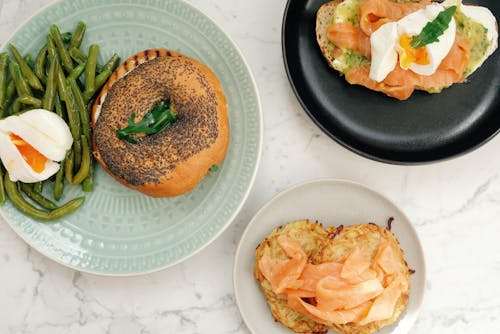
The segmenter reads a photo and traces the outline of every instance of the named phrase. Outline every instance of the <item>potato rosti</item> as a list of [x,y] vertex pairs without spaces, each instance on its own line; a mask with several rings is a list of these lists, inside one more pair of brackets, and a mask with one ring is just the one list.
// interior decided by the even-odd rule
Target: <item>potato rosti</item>
[[333,329],[341,333],[350,334],[369,334],[395,322],[406,307],[409,298],[410,276],[410,270],[406,262],[398,241],[394,235],[390,231],[375,224],[363,224],[357,225],[347,226],[334,234],[332,230],[330,234],[332,238],[326,246],[322,249],[312,258],[312,262],[317,264],[334,261],[339,261],[343,259],[356,247],[360,249],[364,257],[373,261],[381,245],[386,243],[391,246],[395,253],[399,266],[397,269],[407,282],[407,291],[403,292],[398,300],[397,300],[393,315],[390,319],[371,322],[363,326],[352,324],[338,325],[334,325]]
[[310,258],[328,242],[328,234],[319,223],[312,223],[307,220],[302,220],[287,224],[286,226],[277,228],[267,237],[263,241],[256,249],[256,258],[254,270],[254,276],[260,282],[260,286],[265,295],[267,301],[273,316],[280,323],[298,333],[327,333],[328,327],[318,323],[294,310],[287,305],[287,300],[273,292],[270,282],[266,279],[260,271],[258,264],[261,258],[266,255],[276,260],[287,260],[287,255],[278,243],[278,239],[280,235],[285,235],[294,240],[299,242],[307,255]]
[[406,307],[409,298],[410,280],[410,271],[404,257],[398,241],[390,231],[371,223],[344,227],[329,227],[323,230],[322,225],[305,220],[291,223],[276,229],[257,247],[254,269],[254,276],[259,281],[274,318],[287,327],[299,333],[326,333],[329,328],[341,333],[369,334],[395,322]]

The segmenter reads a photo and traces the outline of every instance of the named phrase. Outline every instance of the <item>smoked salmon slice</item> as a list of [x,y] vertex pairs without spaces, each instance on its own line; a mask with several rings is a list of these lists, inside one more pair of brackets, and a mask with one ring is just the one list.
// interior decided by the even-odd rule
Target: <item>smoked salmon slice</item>
[[354,308],[348,309],[327,311],[318,309],[319,308],[300,300],[300,302],[305,310],[319,322],[328,325],[335,324],[340,325],[359,321],[368,310],[373,302],[367,302],[360,305]]
[[457,34],[455,41],[449,53],[443,60],[435,73],[429,76],[418,75],[410,70],[405,70],[398,66],[395,67],[382,82],[377,82],[369,78],[369,72],[370,70],[368,66],[361,66],[355,67],[346,73],[346,80],[351,84],[355,84],[362,85],[373,90],[382,92],[389,96],[402,100],[409,98],[410,96],[417,87],[427,90],[431,89],[438,91],[451,85],[456,82],[464,82],[464,71],[470,55],[470,44],[466,39]]
[[399,263],[397,261],[395,256],[394,251],[391,246],[386,243],[380,246],[374,259],[375,263],[377,263],[386,274],[392,274],[398,271],[399,267]]
[[330,42],[339,47],[348,49],[353,50],[368,58],[371,58],[371,46],[370,37],[363,32],[360,28],[353,25],[349,23],[337,23],[330,25],[327,31],[327,37]]
[[369,269],[371,262],[366,259],[362,254],[359,248],[355,247],[348,256],[345,261],[340,274],[340,277],[348,281],[355,280],[362,275],[365,271]]
[[381,26],[386,23],[397,21],[409,14],[425,7],[430,4],[430,0],[425,0],[418,2],[402,3],[394,2],[387,0],[366,0],[361,2],[359,11],[360,15],[360,26],[362,31],[369,36]]
[[298,294],[302,297],[316,297],[316,289],[318,284],[320,280],[327,276],[332,277],[339,277],[342,269],[343,264],[335,262],[330,262],[317,265],[310,264],[306,264],[302,273],[298,280],[298,287],[295,289],[289,289],[284,292],[287,293],[293,293]]
[[380,281],[376,279],[369,280],[356,284],[348,284],[340,281],[334,278],[327,277],[318,283],[316,300],[318,309],[325,310],[350,309],[358,306],[376,297],[382,293],[384,289]]
[[264,276],[271,284],[272,288],[275,293],[280,294],[287,288],[299,288],[300,286],[298,279],[303,271],[307,260],[307,255],[304,251],[299,243],[283,235],[282,235],[277,238],[279,244],[285,252],[289,259],[281,262],[274,262],[269,256],[264,255],[259,262],[259,269]]
[[369,310],[367,315],[360,321],[360,325],[364,325],[374,321],[383,320],[391,318],[393,314],[397,301],[402,293],[403,284],[401,279],[399,276],[397,280],[396,278],[373,302],[373,304]]

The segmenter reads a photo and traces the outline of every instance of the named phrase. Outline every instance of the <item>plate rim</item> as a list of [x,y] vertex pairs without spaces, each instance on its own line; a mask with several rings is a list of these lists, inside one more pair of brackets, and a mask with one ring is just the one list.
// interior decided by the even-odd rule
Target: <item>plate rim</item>
[[237,307],[240,315],[247,329],[253,334],[259,334],[253,332],[248,325],[249,322],[245,315],[240,310],[241,298],[237,289],[237,269],[241,250],[243,247],[243,240],[247,238],[251,230],[257,222],[257,218],[277,201],[291,192],[296,191],[303,187],[315,184],[324,184],[328,183],[335,184],[342,184],[357,187],[374,194],[394,206],[401,213],[402,217],[408,221],[408,226],[412,232],[416,237],[416,247],[422,260],[423,267],[418,270],[423,273],[422,292],[419,297],[415,302],[416,309],[415,322],[421,311],[425,298],[425,292],[427,285],[427,264],[424,250],[420,238],[414,225],[405,212],[388,197],[375,189],[362,183],[347,179],[322,177],[299,182],[288,187],[276,194],[262,205],[252,217],[240,237],[233,262],[233,280],[233,290]]
[[[133,277],[145,275],[162,271],[179,264],[198,254],[210,245],[224,233],[234,221],[246,203],[251,192],[255,184],[256,178],[260,165],[262,155],[264,131],[262,103],[258,86],[251,68],[247,60],[244,56],[239,46],[229,34],[210,16],[206,14],[200,9],[192,3],[185,0],[176,0],[190,7],[206,18],[226,37],[237,53],[248,73],[252,89],[255,93],[259,124],[258,146],[257,146],[255,163],[249,183],[240,202],[232,214],[222,228],[200,247],[191,253],[172,262],[172,263],[149,270],[126,273],[106,272],[94,271],[84,268],[80,268],[70,264],[50,255],[35,245],[29,240],[12,224],[8,220],[0,206],[0,216],[10,228],[14,231],[15,235],[25,242],[30,248],[36,251],[44,257],[52,261],[70,269],[88,274],[105,277]],[[14,36],[35,17],[50,7],[67,0],[53,0],[43,6],[37,10],[20,24],[16,28],[5,40],[0,46],[0,50],[5,49]]]
[[[287,78],[294,94],[302,108],[315,125],[323,131],[323,133],[333,140],[342,147],[362,157],[378,162],[392,165],[411,166],[431,165],[459,158],[483,146],[489,142],[500,133],[500,126],[492,133],[474,145],[457,153],[444,155],[437,158],[426,160],[414,160],[410,161],[401,159],[389,159],[381,157],[359,149],[345,142],[333,134],[324,126],[320,122],[309,109],[300,95],[292,77],[289,67],[289,61],[286,49],[285,35],[286,25],[289,9],[291,5],[295,0],[287,0],[287,2],[283,13],[281,29],[281,45],[283,60],[283,64],[286,72]],[[329,2],[331,0],[325,0],[325,3]]]

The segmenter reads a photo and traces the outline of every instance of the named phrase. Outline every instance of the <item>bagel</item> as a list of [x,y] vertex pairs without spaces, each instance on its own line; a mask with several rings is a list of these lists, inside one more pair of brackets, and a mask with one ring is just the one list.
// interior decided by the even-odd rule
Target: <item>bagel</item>
[[[208,174],[211,167],[222,162],[226,154],[229,143],[229,124],[226,99],[220,83],[214,73],[202,63],[174,51],[163,49],[155,49],[141,52],[132,56],[117,68],[103,88],[93,104],[92,113],[93,140],[94,156],[106,172],[123,185],[153,197],[169,197],[181,195],[193,189]],[[118,138],[115,131],[127,127],[131,115],[135,113],[137,123],[159,103],[168,99],[177,116],[177,120],[156,134],[135,137],[137,144]]]

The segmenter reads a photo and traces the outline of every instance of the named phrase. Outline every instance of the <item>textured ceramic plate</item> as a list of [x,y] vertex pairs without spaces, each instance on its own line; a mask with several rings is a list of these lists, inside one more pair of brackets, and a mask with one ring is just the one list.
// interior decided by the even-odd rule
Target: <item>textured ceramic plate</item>
[[325,226],[351,225],[372,222],[385,226],[389,217],[394,217],[392,231],[399,240],[409,266],[417,271],[411,277],[411,290],[409,302],[406,310],[401,316],[398,322],[381,330],[380,334],[409,332],[417,317],[423,298],[425,287],[425,263],[422,248],[415,230],[406,215],[387,198],[373,190],[359,184],[347,181],[328,179],[321,179],[300,184],[289,189],[276,196],[257,213],[248,225],[239,243],[235,258],[233,275],[236,300],[245,323],[252,333],[291,334],[290,330],[275,321],[270,312],[264,296],[253,276],[253,270],[255,258],[255,250],[259,243],[277,227],[292,221],[303,219],[317,220]]
[[[350,150],[372,159],[386,162],[402,164],[420,164],[454,157],[473,150],[497,134],[500,126],[500,51],[498,50],[474,73],[470,76],[467,83],[454,85],[439,94],[429,94],[422,92],[415,92],[407,101],[399,101],[363,87],[348,84],[336,71],[330,68],[321,53],[316,41],[315,24],[317,9],[329,0],[289,0],[285,12],[283,20],[282,42],[285,65],[289,79],[296,95],[307,113],[326,134]],[[499,20],[500,18],[500,0],[466,0],[470,4],[477,4],[488,7]]]
[[[2,215],[19,235],[37,250],[60,263],[82,271],[108,275],[131,275],[155,271],[177,263],[198,251],[215,239],[233,219],[246,199],[255,176],[260,155],[262,136],[262,123],[259,98],[249,68],[233,43],[212,21],[196,9],[180,0],[153,1],[119,0],[63,0],[55,3],[44,9],[22,26],[7,43],[12,42],[21,50],[35,54],[43,44],[50,24],[55,23],[64,31],[72,31],[79,20],[86,21],[88,28],[83,49],[96,42],[101,46],[100,63],[116,52],[124,59],[140,50],[157,47],[173,49],[199,60],[209,66],[220,79],[228,101],[231,135],[230,147],[226,158],[219,171],[206,177],[196,189],[188,194],[177,198],[153,199],[119,185],[98,166],[94,192],[87,195],[84,207],[72,215],[58,222],[45,224],[34,221],[21,214],[8,202],[2,208]],[[63,201],[81,194],[77,188],[67,188]]]

